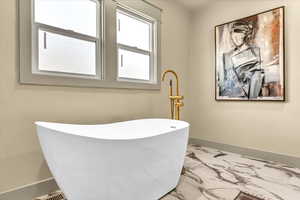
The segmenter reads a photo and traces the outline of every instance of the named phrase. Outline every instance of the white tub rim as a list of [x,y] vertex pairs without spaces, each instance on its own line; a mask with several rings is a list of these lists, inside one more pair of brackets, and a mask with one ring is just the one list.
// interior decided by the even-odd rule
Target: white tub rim
[[[111,123],[97,124],[73,124],[53,122],[38,121],[34,122],[37,127],[41,127],[52,131],[55,133],[67,134],[69,135],[87,138],[93,139],[108,140],[116,140],[123,141],[143,139],[155,137],[167,134],[184,129],[189,128],[190,124],[187,122],[179,120],[174,120],[166,118],[144,118],[146,119],[141,119],[125,121],[115,122]],[[142,122],[146,122],[157,121],[167,122],[171,124],[166,124],[165,130],[161,130],[155,131],[155,130],[149,135],[138,135],[134,137],[133,136],[129,137],[116,137],[118,136],[113,137],[107,133],[104,135],[97,135],[91,131],[81,132],[77,129],[82,128],[96,128],[103,129],[108,128],[113,129],[113,126],[124,125],[132,123],[132,124]],[[67,130],[66,126],[74,128],[71,130]]]

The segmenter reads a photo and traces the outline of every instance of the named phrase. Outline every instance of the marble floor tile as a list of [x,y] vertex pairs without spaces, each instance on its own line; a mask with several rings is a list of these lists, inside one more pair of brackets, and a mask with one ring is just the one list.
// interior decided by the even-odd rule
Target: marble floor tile
[[257,159],[236,154],[217,150],[196,145],[189,145],[180,182],[176,189],[160,200],[234,200],[241,191],[263,200],[300,200],[300,169],[295,168],[282,164],[274,162]]

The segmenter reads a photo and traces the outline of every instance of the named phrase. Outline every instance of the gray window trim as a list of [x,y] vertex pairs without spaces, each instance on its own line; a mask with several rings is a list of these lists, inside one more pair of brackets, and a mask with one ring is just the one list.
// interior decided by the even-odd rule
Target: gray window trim
[[[161,58],[160,59],[161,51],[160,44],[161,32],[161,26],[160,22],[161,18],[161,10],[158,9],[142,1],[129,1],[121,0],[117,2],[114,0],[96,0],[101,2],[102,17],[99,16],[101,29],[104,30],[101,35],[99,35],[100,40],[99,44],[99,49],[102,49],[98,65],[99,64],[102,66],[101,71],[97,71],[97,74],[101,74],[101,77],[97,76],[97,77],[73,74],[66,76],[66,72],[62,74],[58,73],[53,74],[33,73],[32,68],[35,64],[31,54],[33,46],[31,43],[32,39],[32,21],[33,19],[31,15],[32,11],[32,7],[31,0],[18,0],[19,5],[19,45],[20,51],[19,55],[20,71],[20,77],[19,82],[22,84],[47,85],[77,87],[84,87],[115,88],[160,90]],[[116,10],[119,3],[120,3],[151,17],[157,21],[156,27],[157,38],[156,51],[154,55],[157,68],[155,72],[156,76],[155,82],[147,82],[131,80],[118,80],[118,58],[116,36]],[[79,34],[75,34],[76,36],[85,38],[83,40],[92,40],[94,38]],[[49,28],[53,31],[62,31],[46,26],[42,25],[43,28]],[[68,32],[64,32],[65,34],[69,34]]]

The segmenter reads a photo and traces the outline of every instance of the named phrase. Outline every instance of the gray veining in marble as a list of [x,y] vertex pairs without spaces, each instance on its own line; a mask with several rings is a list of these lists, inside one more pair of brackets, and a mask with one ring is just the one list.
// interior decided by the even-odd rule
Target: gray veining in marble
[[247,157],[210,148],[202,147],[198,145],[190,145],[187,152],[183,172],[179,184],[176,189],[161,199],[162,200],[234,200],[240,191],[256,196],[264,200],[300,200],[300,169],[290,167],[284,164]]

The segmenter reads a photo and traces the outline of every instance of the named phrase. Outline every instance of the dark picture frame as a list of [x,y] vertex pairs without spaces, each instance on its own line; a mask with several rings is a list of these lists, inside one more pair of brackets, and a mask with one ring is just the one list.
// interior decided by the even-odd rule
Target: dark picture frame
[[283,102],[286,100],[285,59],[285,5],[256,14],[221,24],[215,26],[215,101],[274,101]]

